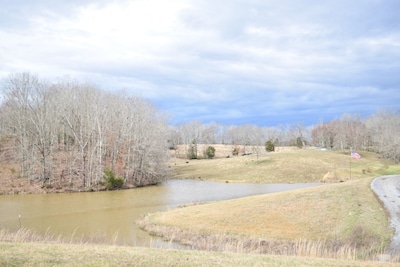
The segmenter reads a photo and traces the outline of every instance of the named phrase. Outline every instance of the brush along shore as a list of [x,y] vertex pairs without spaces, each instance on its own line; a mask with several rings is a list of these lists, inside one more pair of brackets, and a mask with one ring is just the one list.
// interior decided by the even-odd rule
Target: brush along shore
[[237,253],[190,250],[178,250],[121,246],[112,245],[112,241],[87,239],[78,240],[56,236],[49,232],[45,234],[38,234],[33,230],[21,228],[17,231],[9,231],[3,228],[0,231],[0,266],[124,266],[273,266],[358,266],[362,267],[371,266],[399,266],[400,264],[393,262],[384,262],[335,259],[312,257],[302,257]]
[[329,184],[317,187],[278,193],[254,196],[231,200],[183,207],[165,212],[154,213],[147,216],[139,222],[140,226],[154,235],[160,236],[167,240],[177,241],[188,245],[193,248],[220,251],[249,252],[304,256],[327,257],[353,259],[370,259],[385,250],[390,241],[393,231],[390,227],[384,210],[372,192],[370,186],[372,178],[364,178],[341,183]]

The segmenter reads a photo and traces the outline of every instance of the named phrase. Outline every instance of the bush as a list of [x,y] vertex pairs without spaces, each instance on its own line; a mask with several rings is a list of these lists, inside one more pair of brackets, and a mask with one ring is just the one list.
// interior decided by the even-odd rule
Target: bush
[[233,157],[234,156],[238,156],[239,152],[239,147],[235,146],[232,152]]
[[108,169],[104,169],[104,175],[103,177],[105,181],[105,185],[107,190],[112,190],[122,188],[122,187],[124,183],[124,179],[121,177],[116,178],[114,173],[112,170]]
[[301,149],[303,146],[303,141],[301,137],[299,137],[296,139],[296,143],[297,147]]
[[362,226],[360,225],[356,225],[352,230],[349,237],[349,241],[348,242],[352,245],[358,248],[362,248],[362,247],[366,248],[370,248],[375,245],[379,244],[380,240],[378,236],[374,235],[371,231],[369,231]]
[[275,151],[275,147],[274,143],[270,140],[265,143],[265,148],[267,152],[271,152]]
[[216,150],[213,146],[209,146],[209,148],[208,146],[205,152],[206,156],[206,157],[210,159],[214,157],[215,157],[215,150]]
[[188,150],[187,153],[187,158],[190,159],[197,159],[197,146],[195,145],[191,145]]

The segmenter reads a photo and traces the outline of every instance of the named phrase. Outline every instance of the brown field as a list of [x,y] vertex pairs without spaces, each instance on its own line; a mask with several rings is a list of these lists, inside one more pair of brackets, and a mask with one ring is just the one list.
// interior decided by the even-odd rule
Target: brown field
[[[203,249],[255,252],[282,253],[284,249],[288,255],[298,255],[301,249],[304,256],[359,258],[367,259],[383,251],[388,244],[393,233],[388,223],[387,215],[369,187],[373,177],[400,172],[400,165],[379,159],[375,153],[361,152],[362,158],[358,160],[350,159],[349,152],[322,151],[315,149],[294,149],[282,148],[278,152],[254,154],[236,157],[196,160],[188,160],[175,157],[171,157],[171,165],[175,172],[173,177],[210,180],[225,182],[288,183],[326,182],[324,186],[293,191],[244,198],[221,202],[190,206],[166,212],[149,215],[140,222],[142,227],[156,235],[160,235],[169,240],[176,240]],[[231,150],[230,146],[214,146],[225,154]]]
[[371,179],[363,179],[341,183],[325,185],[318,187],[309,188],[277,193],[260,195],[225,201],[185,207],[172,210],[165,213],[156,214],[151,218],[163,224],[172,225],[182,228],[199,231],[206,230],[213,233],[225,232],[238,235],[243,234],[254,237],[285,239],[307,239],[311,240],[332,239],[342,239],[348,236],[352,229],[357,226],[361,226],[384,241],[388,240],[391,234],[386,232],[388,227],[385,213],[380,205],[375,199],[373,193],[369,187]]
[[[175,157],[172,155],[170,161],[170,165],[174,171],[172,177],[180,179],[199,179],[229,182],[275,183],[331,182],[346,181],[352,179],[376,177],[389,174],[400,173],[400,166],[384,160],[379,159],[376,154],[369,152],[360,152],[363,158],[356,160],[350,158],[350,152],[324,151],[314,149],[278,148],[279,152],[275,152],[267,153],[263,147],[258,150],[263,152],[257,157],[255,153],[245,156],[230,156],[230,158],[223,157],[214,159],[190,160]],[[215,146],[217,154],[220,149],[223,155],[231,151],[231,146],[227,145]]]
[[[152,214],[142,221],[142,226],[154,234],[162,236],[167,239],[172,239],[185,242],[196,247],[201,236],[210,247],[210,242],[221,242],[222,239],[215,239],[215,235],[222,237],[232,236],[237,240],[255,240],[278,244],[286,244],[302,241],[311,241],[312,246],[327,246],[328,243],[335,242],[349,248],[343,257],[357,258],[381,250],[389,243],[392,233],[385,212],[375,198],[369,186],[371,179],[367,178],[341,183],[329,184],[313,188],[301,189],[293,191],[255,196],[213,203],[190,206],[160,213]],[[255,247],[256,251],[263,248]]]

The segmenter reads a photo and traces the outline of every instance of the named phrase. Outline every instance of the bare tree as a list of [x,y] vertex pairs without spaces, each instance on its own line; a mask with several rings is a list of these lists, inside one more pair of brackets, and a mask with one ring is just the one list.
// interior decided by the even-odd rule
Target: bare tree
[[265,143],[265,137],[262,130],[259,126],[255,125],[254,124],[249,134],[250,136],[250,142],[252,146],[252,149],[253,153],[256,153],[257,161],[258,163],[259,155],[260,153],[263,148],[263,144]]
[[131,119],[134,124],[131,134],[131,149],[132,153],[131,162],[131,167],[133,171],[132,177],[135,185],[139,186],[157,183],[159,179],[163,179],[166,173],[165,162],[168,155],[167,130],[165,119],[162,115],[158,115],[154,107],[148,102],[138,98],[134,98],[128,103],[130,107],[136,107],[131,114]]
[[372,145],[371,149],[379,153],[385,158],[391,159],[400,162],[400,139],[399,135],[400,127],[400,116],[397,111],[393,110],[382,110],[369,117],[366,122],[368,128],[369,136],[370,140],[371,138]]
[[4,122],[9,130],[9,133],[14,135],[19,144],[19,155],[18,160],[20,163],[20,177],[27,177],[30,182],[32,182],[31,170],[32,166],[32,142],[30,134],[31,132],[31,128],[30,105],[32,105],[32,97],[35,87],[39,87],[39,82],[37,76],[36,76],[26,72],[22,73],[11,74],[5,81],[3,88],[4,99],[3,106],[4,110],[7,114],[8,119]]
[[203,128],[204,128],[201,122],[199,121],[192,121],[182,125],[179,127],[179,131],[181,135],[182,141],[187,147],[188,157],[191,158],[198,158],[198,144],[201,144],[203,140]]
[[56,107],[57,106],[56,99],[57,95],[51,91],[49,85],[45,82],[40,82],[32,89],[34,90],[31,94],[31,101],[29,105],[29,118],[31,125],[29,132],[34,146],[38,151],[40,158],[41,173],[39,178],[43,186],[47,181],[50,185],[53,174],[53,150],[56,137],[56,129],[58,126]]
[[333,146],[334,134],[332,130],[333,123],[321,123],[312,129],[311,136],[313,144],[320,147],[333,149]]

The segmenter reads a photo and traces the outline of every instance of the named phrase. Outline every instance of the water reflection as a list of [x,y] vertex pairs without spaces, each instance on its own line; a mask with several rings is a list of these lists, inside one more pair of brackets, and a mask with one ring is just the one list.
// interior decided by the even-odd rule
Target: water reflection
[[53,234],[69,237],[90,236],[104,236],[110,239],[117,236],[116,241],[120,244],[143,246],[155,245],[153,242],[148,234],[137,227],[135,221],[144,215],[148,213],[166,210],[185,204],[223,200],[259,194],[270,193],[314,186],[319,185],[314,183],[302,184],[238,184],[188,180],[172,180],[160,185],[129,190],[88,193],[29,195],[0,196],[0,226],[15,230],[19,228],[20,221],[23,227],[35,229],[40,232],[46,232],[49,228]]

